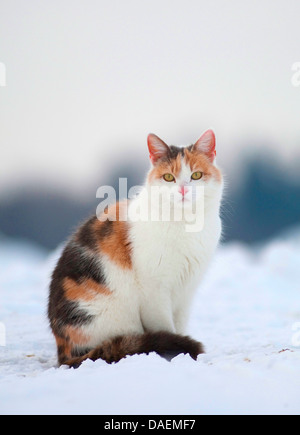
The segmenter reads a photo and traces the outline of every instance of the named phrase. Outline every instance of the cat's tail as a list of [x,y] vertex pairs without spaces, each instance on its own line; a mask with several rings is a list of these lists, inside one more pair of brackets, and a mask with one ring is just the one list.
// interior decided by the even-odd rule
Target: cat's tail
[[175,356],[181,353],[188,354],[196,361],[198,355],[204,352],[202,344],[190,337],[163,331],[157,332],[149,332],[139,335],[120,336],[104,342],[98,347],[81,356],[68,359],[62,363],[75,368],[79,367],[82,362],[88,359],[95,361],[98,359],[102,359],[108,363],[117,362],[128,355],[140,354],[145,353],[155,352],[162,356]]

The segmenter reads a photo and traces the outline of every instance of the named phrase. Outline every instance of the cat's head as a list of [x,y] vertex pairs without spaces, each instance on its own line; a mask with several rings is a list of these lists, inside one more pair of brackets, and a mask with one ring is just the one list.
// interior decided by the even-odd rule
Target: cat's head
[[[168,201],[176,208],[187,208],[191,207],[204,198],[199,198],[199,193],[203,192],[205,200],[212,200],[220,201],[223,187],[223,180],[221,172],[216,165],[216,145],[215,136],[212,130],[208,130],[201,136],[195,144],[185,147],[169,146],[162,140],[154,134],[149,134],[148,139],[148,147],[150,155],[151,167],[147,179],[147,188],[154,187],[159,190],[170,193]],[[196,188],[201,186],[201,190]]]

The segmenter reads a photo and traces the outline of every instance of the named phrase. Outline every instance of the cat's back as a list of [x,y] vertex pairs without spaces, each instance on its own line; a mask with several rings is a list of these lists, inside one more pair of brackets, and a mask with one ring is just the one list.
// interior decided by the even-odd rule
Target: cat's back
[[[110,210],[110,214],[105,221],[100,220],[95,216],[90,217],[76,230],[67,243],[53,272],[50,287],[48,314],[52,328],[59,333],[68,325],[74,325],[89,323],[97,312],[102,310],[103,304],[111,302],[116,298],[116,294],[119,290],[119,280],[131,272],[132,266],[131,243],[129,239],[128,222],[119,220],[119,214],[122,204],[116,203]],[[116,218],[111,215],[116,214]]]

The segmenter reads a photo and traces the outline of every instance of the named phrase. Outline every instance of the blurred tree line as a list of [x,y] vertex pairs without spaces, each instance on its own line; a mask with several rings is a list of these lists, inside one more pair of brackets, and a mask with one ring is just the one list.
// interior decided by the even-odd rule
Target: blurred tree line
[[[222,214],[224,225],[224,242],[237,240],[251,244],[265,241],[284,229],[294,225],[300,225],[300,179],[294,176],[275,161],[259,157],[253,158],[244,165],[243,176],[237,188],[229,183],[222,208]],[[118,175],[104,180],[97,180],[89,198],[85,201],[76,200],[49,190],[31,192],[25,191],[5,201],[0,203],[0,230],[4,235],[16,238],[20,238],[34,242],[48,249],[53,249],[70,235],[79,222],[94,213],[100,200],[96,198],[96,189],[102,184],[114,186],[118,192],[118,177],[128,177],[128,188],[134,185],[142,185],[147,167],[141,166],[137,169],[130,161],[126,161],[110,173]]]

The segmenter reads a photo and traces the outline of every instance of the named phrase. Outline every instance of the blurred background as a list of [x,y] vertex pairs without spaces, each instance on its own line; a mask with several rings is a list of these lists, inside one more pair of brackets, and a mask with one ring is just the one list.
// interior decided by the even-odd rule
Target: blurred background
[[300,60],[299,29],[300,4],[299,0],[228,0],[184,0],[109,0],[26,0],[0,0],[0,63],[5,66],[5,87],[2,76],[0,83],[0,241],[8,238],[29,241],[46,250],[53,249],[66,238],[83,218],[94,212],[100,200],[96,198],[97,188],[102,185],[118,185],[118,177],[128,177],[128,186],[142,184],[149,165],[146,138],[149,132],[156,133],[169,144],[186,145],[194,143],[205,130],[212,128],[216,133],[218,162],[226,176],[226,192],[222,213],[224,221],[224,242],[236,240],[249,244],[262,243],[283,232],[292,231],[300,224],[300,90],[292,66]]

